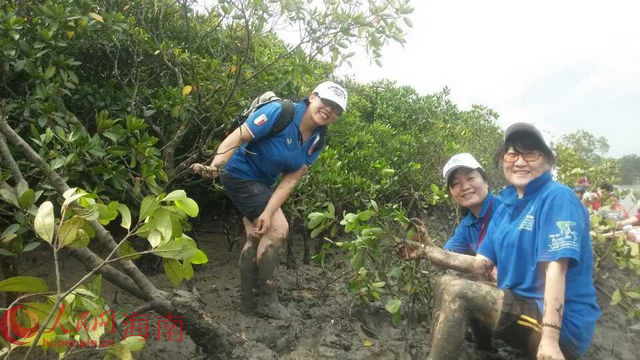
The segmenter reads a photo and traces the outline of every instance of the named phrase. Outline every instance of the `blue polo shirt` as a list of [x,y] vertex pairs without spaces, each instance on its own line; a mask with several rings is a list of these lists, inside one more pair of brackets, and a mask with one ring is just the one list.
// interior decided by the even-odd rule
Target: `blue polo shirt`
[[[470,212],[463,218],[452,236],[445,245],[443,249],[458,253],[475,255],[479,246],[478,242],[482,229],[482,225],[488,215],[487,224],[491,221],[496,210],[502,203],[501,197],[489,193],[483,201],[480,213],[477,218]],[[491,203],[491,211],[488,210]]]
[[319,128],[315,129],[312,135],[301,145],[299,128],[307,106],[305,101],[294,104],[294,116],[292,121],[283,131],[273,136],[269,135],[279,116],[282,108],[279,102],[275,101],[264,105],[254,112],[245,122],[254,139],[237,149],[225,165],[225,170],[227,174],[238,178],[259,181],[273,187],[281,173],[289,173],[297,171],[304,165],[310,165],[319,157],[320,151],[312,152],[320,139]]
[[490,222],[486,237],[477,252],[492,260],[497,265],[498,285],[500,289],[509,289],[523,297],[535,299],[542,315],[544,313],[543,304],[545,283],[544,262],[556,261],[565,258],[569,259],[569,267],[567,271],[564,309],[560,341],[565,348],[577,354],[584,354],[592,338],[596,321],[601,316],[592,279],[593,271],[593,263],[591,242],[589,232],[589,216],[586,209],[568,187],[552,181],[550,173],[546,172],[526,185],[524,196],[519,200],[516,189],[512,185],[501,192],[503,204],[494,215],[495,221]]

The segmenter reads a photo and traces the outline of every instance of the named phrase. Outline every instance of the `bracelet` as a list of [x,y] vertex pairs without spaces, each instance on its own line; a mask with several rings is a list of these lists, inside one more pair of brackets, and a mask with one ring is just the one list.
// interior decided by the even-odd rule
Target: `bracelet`
[[543,327],[548,327],[554,329],[558,331],[561,331],[561,327],[557,325],[549,323],[542,322],[541,325]]

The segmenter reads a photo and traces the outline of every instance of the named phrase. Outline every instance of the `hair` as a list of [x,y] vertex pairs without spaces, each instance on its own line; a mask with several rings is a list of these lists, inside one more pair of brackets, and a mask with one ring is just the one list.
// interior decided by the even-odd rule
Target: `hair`
[[[453,181],[454,176],[458,171],[463,170],[469,172],[476,171],[480,174],[482,178],[485,183],[489,184],[489,179],[486,173],[485,172],[482,168],[472,168],[463,167],[456,169],[449,175],[447,183],[447,189],[449,189],[449,192]],[[462,206],[458,206],[459,211],[462,217],[466,216],[470,211],[468,208]]]
[[599,185],[599,189],[600,188],[604,190],[609,192],[609,193],[613,192],[614,188],[613,187],[610,183],[604,182]]
[[446,185],[448,189],[451,187],[453,180],[454,177],[457,172],[461,170],[466,170],[467,172],[476,171],[480,174],[483,180],[487,183],[489,183],[489,180],[487,175],[482,168],[472,168],[463,167],[456,169],[449,175],[448,180]]
[[494,165],[499,168],[504,155],[511,148],[518,152],[539,151],[543,156],[546,162],[552,167],[555,166],[556,158],[551,150],[539,137],[526,132],[516,132],[510,136],[504,141],[503,145],[499,147],[494,156]]

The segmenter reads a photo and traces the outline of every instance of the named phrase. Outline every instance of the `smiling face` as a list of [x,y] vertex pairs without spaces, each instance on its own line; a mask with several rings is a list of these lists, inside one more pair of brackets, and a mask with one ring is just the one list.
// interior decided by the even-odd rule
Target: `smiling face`
[[312,93],[309,98],[309,104],[308,109],[314,122],[318,126],[325,126],[330,124],[336,120],[339,115],[339,108],[335,109],[334,110],[335,106],[331,106],[334,104],[329,103],[325,104],[326,101],[323,101],[316,93]]
[[537,151],[517,151],[511,146],[503,156],[503,168],[505,179],[518,190],[519,198],[523,196],[527,185],[534,179],[538,177],[551,168],[543,155]]
[[477,170],[468,168],[461,168],[454,171],[450,178],[449,190],[453,198],[457,204],[468,209],[477,217],[482,207],[482,203],[488,194],[488,183]]

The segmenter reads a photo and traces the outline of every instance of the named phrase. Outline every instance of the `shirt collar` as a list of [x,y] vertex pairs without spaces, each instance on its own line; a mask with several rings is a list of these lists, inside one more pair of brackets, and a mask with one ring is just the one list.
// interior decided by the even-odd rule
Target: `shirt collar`
[[[538,177],[532,180],[526,185],[524,194],[523,199],[525,199],[533,196],[537,193],[539,189],[552,180],[550,170],[542,174]],[[518,194],[516,188],[512,185],[501,191],[501,195],[506,203],[513,204],[518,198]]]
[[488,194],[483,201],[480,213],[478,217],[476,218],[471,211],[465,216],[461,222],[467,226],[472,225],[477,222],[483,220],[487,212],[489,205],[491,201],[495,196],[493,194],[489,193]]

